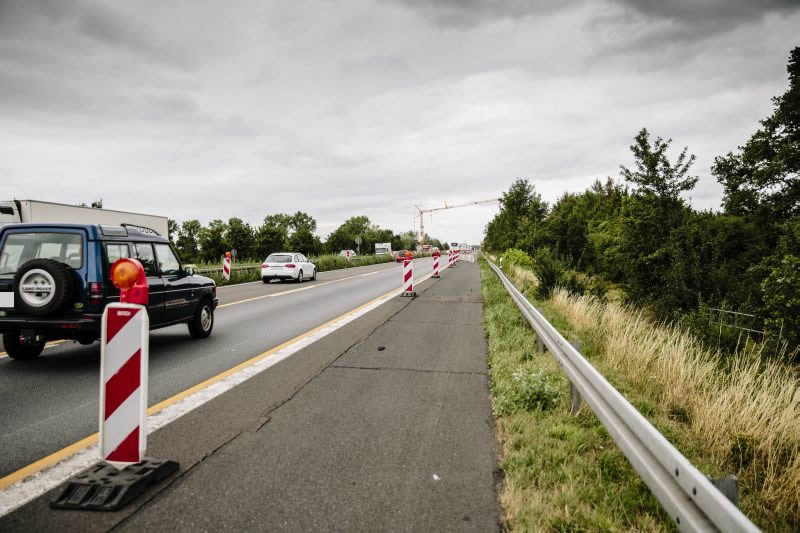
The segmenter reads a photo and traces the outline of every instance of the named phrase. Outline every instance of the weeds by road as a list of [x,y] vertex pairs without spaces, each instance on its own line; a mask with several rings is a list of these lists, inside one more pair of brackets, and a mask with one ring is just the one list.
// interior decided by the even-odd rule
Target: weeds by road
[[[674,529],[669,519],[591,411],[584,407],[575,417],[569,413],[568,383],[552,357],[545,353],[535,352],[535,335],[529,326],[522,324],[521,314],[491,270],[482,262],[484,321],[488,339],[492,398],[502,450],[500,465],[506,476],[500,495],[506,527],[513,531],[606,531],[610,530],[667,531]],[[563,330],[564,323],[556,323]]]
[[[536,279],[515,266],[510,273],[511,279],[564,335],[581,343],[583,355],[696,466],[711,476],[737,475],[740,483],[740,506],[757,525],[768,531],[797,531],[800,527],[800,391],[796,373],[790,365],[761,357],[758,346],[748,345],[734,357],[723,361],[682,330],[654,323],[632,308],[586,296],[574,296],[558,288],[547,301],[534,301]],[[516,485],[514,456],[526,453],[525,445],[532,448],[537,461],[568,444],[572,437],[569,433],[546,446],[541,442],[555,431],[550,427],[572,422],[580,427],[582,416],[599,425],[587,408],[574,419],[566,415],[566,382],[558,404],[550,411],[523,411],[521,424],[504,415],[498,421],[505,440],[503,464],[513,467],[505,472],[510,480],[503,494],[510,526],[527,525],[527,514],[538,516],[541,508],[552,517],[553,510],[526,502],[525,492],[532,490],[553,474],[542,469]],[[550,356],[533,356],[534,333],[520,326],[519,314],[492,272],[484,266],[484,297],[487,303],[486,319],[496,401],[510,382],[507,373],[494,367],[530,365],[553,370],[555,380],[562,379]],[[630,513],[631,503],[626,496],[637,483],[652,501],[652,497],[623,457],[623,485],[599,475],[595,484],[604,487],[600,494],[572,492],[566,500],[571,507],[588,506],[592,518],[610,513],[617,521],[585,527],[589,529],[658,529],[672,526],[660,512],[645,511],[646,518]],[[598,453],[595,447],[588,446],[557,464],[560,470],[573,470]],[[535,522],[533,529],[559,529],[550,522]],[[603,498],[605,493],[619,495],[616,508]],[[537,490],[533,502],[540,505],[543,491]],[[489,305],[494,290],[501,302]],[[500,328],[524,331],[513,334]],[[609,438],[609,446],[621,457]]]

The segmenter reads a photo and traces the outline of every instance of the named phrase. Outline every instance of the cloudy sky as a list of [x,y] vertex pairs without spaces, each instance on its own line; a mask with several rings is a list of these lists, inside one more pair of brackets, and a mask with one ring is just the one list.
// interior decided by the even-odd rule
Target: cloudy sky
[[[346,217],[365,213],[374,223],[400,231],[412,228],[414,203],[428,207],[498,197],[517,176],[530,178],[549,202],[565,191],[581,191],[597,177],[617,176],[619,163],[630,163],[629,144],[642,125],[698,155],[695,172],[702,178],[690,198],[698,208],[718,208],[721,190],[708,171],[714,157],[741,145],[771,109],[770,98],[785,91],[788,52],[800,43],[800,3],[796,0],[619,0],[611,1],[455,0],[239,1],[234,2],[180,1],[94,2],[78,0],[0,0],[0,199],[27,198],[74,203],[102,198],[106,207],[167,215],[180,220],[240,217],[255,225],[268,213],[306,211],[316,217],[323,238]],[[444,239],[477,242],[497,207],[490,205],[436,213],[425,221],[427,232]]]

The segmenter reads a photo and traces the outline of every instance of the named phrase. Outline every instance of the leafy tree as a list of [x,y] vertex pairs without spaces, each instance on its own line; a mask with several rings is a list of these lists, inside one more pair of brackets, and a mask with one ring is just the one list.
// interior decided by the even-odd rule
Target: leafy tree
[[175,243],[175,236],[179,229],[179,226],[176,220],[168,218],[168,238],[171,242]]
[[237,217],[233,217],[228,220],[225,236],[225,241],[231,249],[236,249],[237,253],[237,258],[244,259],[254,258],[255,254],[255,239],[254,232],[251,226]]
[[544,234],[541,227],[547,214],[548,206],[527,179],[518,178],[512,184],[508,191],[503,194],[500,203],[500,211],[487,226],[484,244],[487,249],[501,251],[515,246],[531,252],[540,245]]
[[293,231],[306,230],[311,233],[315,232],[317,228],[317,223],[315,218],[301,211],[298,211],[289,218],[289,228]]
[[201,258],[206,262],[215,262],[221,259],[229,248],[225,238],[227,230],[227,226],[222,220],[216,219],[210,222],[208,226],[203,228],[199,233],[198,238],[201,251]]
[[[349,218],[328,236],[326,246],[329,253],[337,253],[341,250],[346,249],[351,249],[355,250],[357,247],[355,240],[357,236],[364,236],[370,228],[370,222],[368,217],[362,215]],[[366,250],[366,246],[361,249]]]
[[413,231],[409,230],[400,234],[400,237],[402,245],[401,249],[411,250],[415,250],[418,244],[418,239],[417,234]]
[[202,226],[198,220],[189,220],[182,223],[177,239],[176,246],[178,252],[182,260],[188,262],[196,262],[199,258],[199,235],[202,230]]
[[288,247],[288,230],[290,223],[287,215],[281,214],[269,215],[265,217],[263,224],[256,229],[254,239],[254,254],[258,257],[265,258],[271,253],[283,251]]
[[791,51],[787,69],[789,80],[789,88],[783,95],[773,98],[774,108],[773,114],[761,121],[761,128],[753,134],[746,144],[737,151],[716,159],[711,171],[724,188],[724,204],[726,211],[732,214],[755,215],[766,221],[779,222],[800,214],[800,46]]
[[299,252],[307,256],[319,254],[322,248],[322,245],[319,238],[314,235],[308,228],[300,228],[292,234],[292,235],[289,239],[289,247],[292,252]]
[[686,158],[688,147],[683,149],[674,163],[670,162],[666,152],[673,139],[665,141],[659,136],[650,146],[650,134],[646,128],[642,128],[635,138],[630,148],[634,156],[635,170],[631,170],[620,164],[620,173],[625,180],[636,185],[639,193],[650,194],[659,198],[673,200],[678,198],[681,192],[691,190],[698,181],[699,177],[687,175],[696,158],[693,154]]

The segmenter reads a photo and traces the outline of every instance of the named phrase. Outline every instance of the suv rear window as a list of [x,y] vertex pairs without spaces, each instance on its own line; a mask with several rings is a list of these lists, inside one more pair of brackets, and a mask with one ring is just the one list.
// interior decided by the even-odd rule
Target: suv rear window
[[30,260],[40,258],[52,259],[66,264],[73,268],[78,269],[82,267],[83,255],[82,239],[80,234],[68,233],[13,233],[8,235],[0,253],[0,278],[12,278],[20,266]]

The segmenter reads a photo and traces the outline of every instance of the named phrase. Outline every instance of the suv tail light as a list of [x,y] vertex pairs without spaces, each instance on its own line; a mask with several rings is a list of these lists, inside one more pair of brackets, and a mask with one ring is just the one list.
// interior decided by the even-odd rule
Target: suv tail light
[[295,268],[296,266],[295,264],[289,263],[284,265],[285,268]]
[[269,264],[268,263],[264,263],[260,266],[262,266],[262,268],[268,268],[269,266]]
[[89,285],[89,304],[102,304],[103,294],[103,284],[100,282],[90,282]]
[[216,298],[217,294],[217,288],[215,284],[212,288],[212,297],[215,298]]

